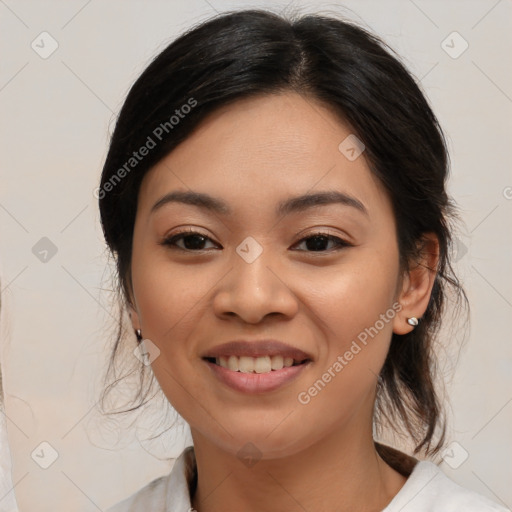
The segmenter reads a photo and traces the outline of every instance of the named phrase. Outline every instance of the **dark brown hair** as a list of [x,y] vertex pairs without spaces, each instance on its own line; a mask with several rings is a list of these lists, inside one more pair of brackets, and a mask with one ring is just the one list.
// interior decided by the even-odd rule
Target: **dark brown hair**
[[[140,184],[146,173],[190,134],[214,110],[242,98],[291,90],[322,102],[348,124],[365,146],[365,156],[372,172],[378,177],[388,191],[394,209],[402,270],[416,262],[424,233],[434,233],[439,241],[439,265],[428,308],[416,329],[405,335],[393,334],[390,349],[379,379],[375,415],[376,422],[388,421],[397,430],[405,429],[415,444],[415,452],[437,453],[443,444],[445,428],[440,401],[434,387],[435,358],[433,352],[433,342],[440,328],[447,286],[451,286],[458,299],[466,297],[450,265],[451,230],[448,221],[455,218],[455,208],[446,191],[449,163],[444,135],[426,99],[414,79],[386,44],[363,28],[331,16],[307,15],[293,19],[258,9],[223,13],[191,29],[166,47],[149,65],[132,86],[121,110],[112,136],[97,195],[105,238],[115,260],[120,293],[125,302],[129,300],[132,238]],[[134,152],[147,143],[149,136],[157,143],[140,161],[130,161]],[[115,357],[122,344],[124,330],[121,316],[110,368],[114,368]],[[129,409],[135,409],[147,399],[147,393],[138,390],[139,404]],[[139,371],[141,386],[148,370],[141,364]],[[178,109],[183,115],[173,122],[171,117]],[[116,373],[111,387],[123,380]]]

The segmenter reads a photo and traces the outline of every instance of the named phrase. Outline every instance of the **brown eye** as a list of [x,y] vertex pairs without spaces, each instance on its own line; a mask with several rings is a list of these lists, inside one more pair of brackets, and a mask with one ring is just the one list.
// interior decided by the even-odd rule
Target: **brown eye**
[[[330,252],[333,250],[339,250],[343,248],[353,245],[340,238],[329,234],[320,232],[307,237],[303,238],[300,243],[301,244],[305,243],[307,248],[307,252]],[[333,242],[335,245],[334,249],[325,249],[325,246],[329,244],[329,242]]]
[[[162,246],[163,245],[187,251],[199,251],[208,250],[204,246],[207,242],[212,240],[210,238],[198,232],[190,230],[188,230],[176,234],[166,239],[162,242]],[[183,246],[177,244],[183,239]]]

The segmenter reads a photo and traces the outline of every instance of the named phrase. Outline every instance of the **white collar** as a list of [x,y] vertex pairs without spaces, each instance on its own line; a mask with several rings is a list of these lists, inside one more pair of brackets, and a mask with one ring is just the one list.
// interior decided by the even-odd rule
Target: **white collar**
[[[400,490],[382,512],[458,512],[462,510],[466,512],[509,512],[511,511],[491,501],[482,495],[460,486],[445,475],[437,465],[429,461],[419,461],[415,465],[411,473]],[[168,475],[155,480],[127,499],[106,512],[146,512],[150,510],[154,512],[184,512],[192,510],[191,497],[195,490],[197,475],[197,468],[194,450],[193,446],[187,446],[175,461],[171,471]]]

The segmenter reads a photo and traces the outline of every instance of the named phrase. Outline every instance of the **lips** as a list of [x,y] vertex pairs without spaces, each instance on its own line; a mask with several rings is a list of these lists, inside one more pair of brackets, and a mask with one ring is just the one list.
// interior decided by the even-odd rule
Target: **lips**
[[235,340],[213,347],[202,354],[202,358],[214,376],[230,388],[242,393],[257,394],[270,392],[278,389],[296,379],[311,366],[313,359],[312,355],[298,348],[276,340]]
[[226,386],[237,392],[245,393],[255,395],[279,390],[286,385],[290,385],[292,381],[298,379],[300,375],[307,371],[309,367],[313,364],[312,361],[262,373],[249,373],[237,371],[233,371],[229,369],[211,362],[209,359],[204,359],[205,363],[212,375]]

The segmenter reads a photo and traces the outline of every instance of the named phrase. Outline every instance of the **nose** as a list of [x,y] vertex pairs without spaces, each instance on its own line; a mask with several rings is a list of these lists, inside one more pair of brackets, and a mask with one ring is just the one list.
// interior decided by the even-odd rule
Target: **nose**
[[289,318],[293,317],[297,312],[299,307],[299,301],[289,285],[282,267],[266,255],[268,251],[264,250],[256,260],[250,262],[246,261],[236,253],[234,257],[233,267],[219,283],[213,302],[213,306],[216,314],[221,317],[236,316],[248,323],[259,323],[267,315],[283,315]]

